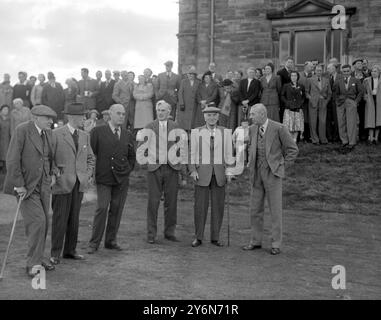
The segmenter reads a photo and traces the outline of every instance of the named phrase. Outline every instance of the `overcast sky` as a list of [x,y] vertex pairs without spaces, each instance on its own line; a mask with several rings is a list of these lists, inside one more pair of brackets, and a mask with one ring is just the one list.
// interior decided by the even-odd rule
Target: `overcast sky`
[[73,76],[80,80],[80,69],[87,66],[90,71],[90,76],[94,78],[96,70],[133,70],[137,75],[142,73],[145,67],[150,67],[155,74],[164,71],[164,62],[168,60],[174,60],[174,71],[177,71],[177,55],[178,5],[176,0],[0,0],[0,37],[1,41],[0,58],[0,66],[1,82],[4,73],[11,73],[11,84],[17,82],[17,72],[21,70],[27,71],[28,76],[53,71],[58,81],[64,84],[66,78]]

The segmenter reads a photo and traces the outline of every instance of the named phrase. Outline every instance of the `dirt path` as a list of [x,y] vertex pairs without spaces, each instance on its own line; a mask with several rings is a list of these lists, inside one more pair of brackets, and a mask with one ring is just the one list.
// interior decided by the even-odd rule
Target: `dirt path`
[[[381,217],[371,216],[301,211],[286,211],[284,215],[284,245],[282,254],[274,257],[269,254],[268,228],[269,222],[266,214],[266,239],[263,251],[245,252],[239,248],[248,241],[250,233],[248,207],[235,205],[231,209],[231,247],[216,248],[207,241],[199,248],[191,248],[193,229],[193,203],[189,201],[179,201],[179,209],[177,234],[181,242],[173,243],[167,241],[159,234],[159,244],[151,245],[145,242],[145,219],[146,195],[130,192],[119,232],[119,242],[126,249],[121,252],[112,252],[103,248],[96,254],[88,257],[85,262],[65,261],[54,271],[47,274],[47,290],[33,290],[30,281],[24,273],[24,258],[26,249],[23,225],[19,222],[4,280],[0,284],[0,299],[297,299],[360,299],[381,298]],[[78,248],[80,253],[85,252],[91,229],[94,203],[82,207]],[[347,269],[347,290],[334,291],[331,286],[331,268],[339,264]],[[11,224],[0,224],[0,259],[3,259]],[[0,195],[1,207],[0,214],[4,217],[4,201],[4,195]],[[221,235],[226,243],[226,218]],[[162,229],[162,211],[159,215],[159,233]],[[50,238],[49,234],[46,252],[50,250]],[[210,235],[207,224],[206,241]],[[231,200],[240,203],[239,198]]]

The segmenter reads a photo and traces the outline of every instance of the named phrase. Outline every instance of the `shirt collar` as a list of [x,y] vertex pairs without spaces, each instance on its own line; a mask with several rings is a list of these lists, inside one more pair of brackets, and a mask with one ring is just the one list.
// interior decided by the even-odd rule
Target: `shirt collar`
[[265,134],[268,124],[268,119],[266,119],[265,123],[261,126],[263,129],[263,130]]
[[121,127],[116,127],[112,125],[111,121],[108,122],[108,123],[113,133],[114,133],[116,128],[118,128],[118,132],[120,135],[121,131]]
[[74,134],[74,132],[76,129],[71,126],[70,123],[67,123],[67,126],[71,134]]
[[161,126],[165,126],[166,128],[167,124],[167,120],[160,121],[159,119],[159,125]]
[[34,124],[35,126],[38,131],[39,135],[41,135],[42,129],[39,128],[35,122]]

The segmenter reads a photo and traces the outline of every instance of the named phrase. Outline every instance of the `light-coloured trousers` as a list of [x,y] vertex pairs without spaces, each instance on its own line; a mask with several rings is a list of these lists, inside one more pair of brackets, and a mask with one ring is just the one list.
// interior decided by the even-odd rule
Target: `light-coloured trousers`
[[325,99],[319,98],[315,104],[309,103],[309,123],[311,139],[313,143],[318,143],[320,139],[320,143],[327,143],[328,141],[326,135],[326,127],[327,109],[327,105],[328,101]]
[[343,104],[337,106],[337,113],[339,133],[340,139],[343,144],[355,145],[357,141],[357,106],[355,101],[347,98]]

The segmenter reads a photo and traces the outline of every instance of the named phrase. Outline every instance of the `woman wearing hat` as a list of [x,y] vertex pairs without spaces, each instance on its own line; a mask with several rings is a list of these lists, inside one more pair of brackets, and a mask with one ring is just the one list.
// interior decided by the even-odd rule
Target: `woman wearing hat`
[[374,65],[371,70],[371,77],[366,78],[364,81],[364,98],[366,102],[365,111],[365,128],[369,130],[368,144],[373,144],[371,143],[377,144],[381,125],[381,78],[380,76],[381,72],[381,67],[378,65]]
[[6,156],[11,137],[10,123],[9,110],[10,109],[8,105],[2,105],[0,108],[0,167],[3,172],[5,172],[5,164]]
[[97,122],[97,119],[99,114],[97,110],[95,109],[91,109],[89,113],[89,117],[84,123],[84,130],[85,132],[90,133],[92,129],[96,126]]
[[279,122],[280,121],[279,116],[279,112],[280,104],[279,97],[281,94],[281,81],[279,76],[274,74],[274,66],[272,63],[268,63],[265,67],[265,75],[260,79],[261,83],[262,90],[261,95],[261,103],[265,105],[267,109],[267,114],[269,119]]
[[179,126],[183,129],[189,132],[191,129],[195,128],[193,121],[195,112],[197,108],[197,94],[201,81],[197,79],[197,75],[196,68],[191,65],[187,73],[187,77],[181,81],[180,88],[178,93],[179,103],[179,107],[177,110],[176,120]]
[[213,81],[211,72],[207,71],[202,78],[202,82],[198,89],[197,96],[197,100],[198,104],[194,113],[193,120],[192,119],[193,124],[192,127],[194,128],[199,127],[205,124],[204,115],[203,117],[202,111],[205,107],[211,103],[217,103],[218,95],[218,87],[215,81]]

